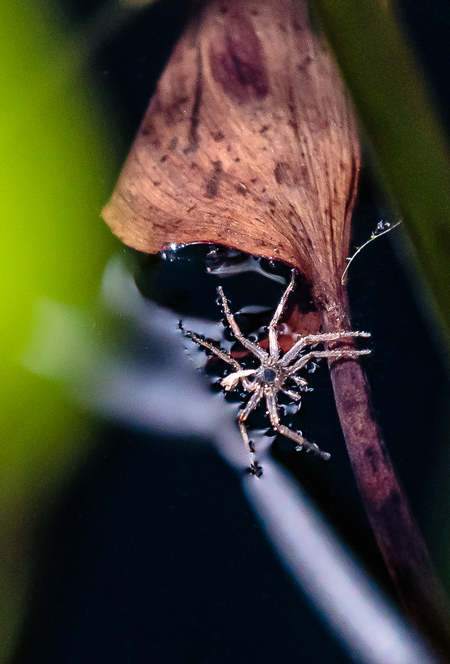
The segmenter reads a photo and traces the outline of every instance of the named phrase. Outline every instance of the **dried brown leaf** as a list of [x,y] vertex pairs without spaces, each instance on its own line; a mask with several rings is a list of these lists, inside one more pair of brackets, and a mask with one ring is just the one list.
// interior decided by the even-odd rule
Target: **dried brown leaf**
[[355,121],[336,67],[322,39],[311,30],[304,5],[290,0],[226,0],[207,3],[183,34],[159,82],[114,193],[103,214],[111,229],[128,245],[145,252],[157,252],[175,244],[202,242],[222,244],[253,254],[281,259],[295,265],[314,286],[316,299],[322,300],[330,290],[336,293],[348,252],[349,228],[360,164],[359,147]]

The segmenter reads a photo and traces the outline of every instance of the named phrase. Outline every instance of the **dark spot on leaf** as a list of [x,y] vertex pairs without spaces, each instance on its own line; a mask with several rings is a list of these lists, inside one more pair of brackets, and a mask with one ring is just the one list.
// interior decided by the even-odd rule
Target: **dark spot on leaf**
[[304,72],[308,67],[312,61],[312,60],[311,56],[307,56],[297,67],[298,71]]
[[223,140],[224,139],[224,135],[221,130],[216,132],[212,132],[211,135],[213,139],[215,142],[219,142]]
[[143,123],[141,127],[140,132],[141,136],[145,137],[155,149],[159,149],[161,146],[161,141],[154,124],[152,120],[146,118]]
[[214,161],[213,164],[214,169],[212,177],[207,181],[206,188],[205,197],[211,199],[215,197],[218,193],[220,182],[223,172],[222,161]]
[[274,173],[277,184],[289,184],[291,180],[291,170],[289,164],[285,162],[278,162],[274,170]]
[[195,85],[194,102],[192,108],[190,119],[189,138],[189,152],[195,152],[199,146],[198,129],[200,121],[200,109],[203,91],[202,86],[202,67],[201,58],[197,58],[197,64],[198,64],[196,81]]
[[179,98],[174,99],[170,104],[167,104],[162,107],[161,111],[163,115],[166,126],[172,126],[184,122],[186,117],[186,112],[190,105],[190,101],[188,97],[184,96]]
[[217,195],[218,191],[218,182],[213,178],[207,182],[206,186],[206,190],[205,197],[209,199],[213,198]]
[[291,118],[290,120],[289,118],[288,124],[293,130],[295,135],[298,136],[299,132],[298,122],[295,120]]
[[226,93],[240,102],[250,101],[255,98],[260,99],[265,97],[269,90],[268,77],[266,72],[263,49],[251,23],[245,16],[236,13],[227,20],[224,27],[225,37],[216,43],[211,44],[209,53],[211,69],[215,81],[220,84]]

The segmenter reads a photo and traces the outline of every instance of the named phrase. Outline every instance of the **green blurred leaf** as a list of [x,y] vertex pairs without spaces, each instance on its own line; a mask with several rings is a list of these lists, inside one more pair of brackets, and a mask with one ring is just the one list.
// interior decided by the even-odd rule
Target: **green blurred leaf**
[[0,348],[2,367],[0,387],[2,406],[0,418],[1,445],[0,450],[0,661],[5,661],[13,648],[24,603],[29,567],[29,538],[35,521],[55,492],[85,457],[89,441],[87,418],[63,398],[60,388],[29,373],[21,365],[21,355],[32,333],[35,303],[40,298],[50,298],[67,304],[86,305],[97,292],[105,262],[118,245],[102,221],[100,211],[111,190],[118,166],[113,131],[79,66],[85,59],[81,42],[72,49],[54,6],[41,0],[27,0],[21,3],[5,0],[0,5],[0,150],[1,244],[0,279]]
[[450,155],[448,140],[426,87],[421,69],[404,33],[388,0],[339,0],[313,0],[312,5],[317,11],[324,29],[347,83],[362,125],[372,146],[385,187],[404,222],[415,248],[420,266],[433,295],[446,330],[450,334],[450,299],[448,295],[450,284]]

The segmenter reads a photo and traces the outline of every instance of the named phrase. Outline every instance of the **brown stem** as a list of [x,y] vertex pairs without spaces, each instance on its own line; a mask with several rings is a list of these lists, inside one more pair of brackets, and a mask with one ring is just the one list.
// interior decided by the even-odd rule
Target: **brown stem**
[[[404,491],[395,473],[374,414],[368,382],[359,358],[352,359],[328,360],[337,409],[353,469],[362,499],[379,547],[408,617],[442,654],[450,657],[450,621],[447,600],[434,570],[424,541],[411,511]],[[348,305],[346,291],[341,291],[331,307],[325,307],[322,311],[324,333],[349,328]]]

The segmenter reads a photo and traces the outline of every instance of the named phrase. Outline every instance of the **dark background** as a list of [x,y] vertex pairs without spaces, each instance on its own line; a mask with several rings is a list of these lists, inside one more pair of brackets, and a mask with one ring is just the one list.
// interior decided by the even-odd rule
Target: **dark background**
[[[213,451],[188,440],[175,443],[99,421],[97,451],[39,534],[34,596],[15,664],[191,662],[207,664],[268,662],[351,662],[291,581],[268,544],[242,494],[239,479]],[[396,258],[394,231],[366,248],[352,265],[349,286],[355,329],[370,330],[373,353],[365,363],[373,392],[375,406],[391,455],[443,577],[449,578],[445,562],[449,536],[447,480],[450,462],[446,449],[449,438],[448,382],[440,354],[418,302],[425,300]],[[90,71],[95,84],[121,128],[121,148],[124,159],[160,73],[187,17],[187,3],[165,0],[145,10],[99,52]],[[273,453],[290,467],[342,535],[389,592],[390,588],[357,494],[339,427],[325,366],[310,379],[315,388],[301,417],[304,434],[332,453],[332,463],[323,466],[306,460],[279,442]],[[447,3],[430,0],[400,3],[398,8],[419,52],[445,122],[449,126],[450,14]],[[205,273],[202,254],[193,252],[172,263],[163,262],[147,273],[156,300],[181,312],[218,319],[221,315],[210,295],[217,281]],[[367,157],[354,222],[354,246],[359,246],[370,236],[380,218],[396,221],[376,189]],[[102,3],[85,0],[59,0],[67,23],[76,27],[95,13]],[[260,291],[258,279],[250,274],[226,282],[232,294]],[[275,303],[281,293],[269,294]]]

